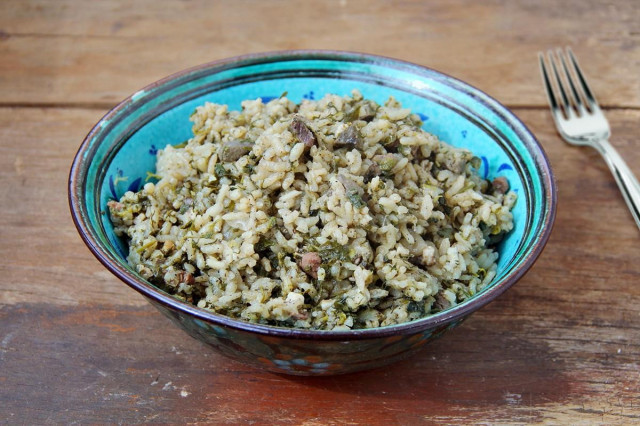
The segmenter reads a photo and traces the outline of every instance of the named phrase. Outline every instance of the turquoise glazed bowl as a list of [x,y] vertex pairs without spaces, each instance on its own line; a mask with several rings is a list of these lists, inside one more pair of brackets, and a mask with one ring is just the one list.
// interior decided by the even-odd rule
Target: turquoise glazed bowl
[[[214,62],[180,72],[150,85],[132,95],[113,109],[91,130],[78,151],[70,171],[69,192],[71,212],[79,233],[95,256],[116,276],[144,296],[166,316],[192,336],[214,347],[225,355],[282,373],[308,375],[338,374],[382,366],[413,354],[426,343],[461,323],[470,314],[496,298],[523,276],[539,256],[551,232],[556,206],[556,189],[549,163],[540,145],[524,124],[503,106],[482,92],[460,81],[427,68],[393,59],[354,53],[323,51],[286,51],[245,56]],[[347,331],[312,331],[254,324],[210,312],[180,301],[145,281],[126,262],[127,245],[114,234],[105,203],[129,190],[136,191],[153,175],[157,150],[169,144],[176,144],[191,137],[190,113],[206,101],[229,105],[230,109],[239,109],[242,100],[260,98],[266,101],[287,91],[291,100],[318,99],[328,93],[346,95],[358,88],[365,97],[382,103],[391,95],[423,118],[425,130],[456,146],[466,147],[482,159],[481,174],[490,179],[498,175],[506,176],[519,198],[513,210],[515,229],[501,242],[497,275],[492,284],[470,300],[432,316],[404,324],[371,329]]]

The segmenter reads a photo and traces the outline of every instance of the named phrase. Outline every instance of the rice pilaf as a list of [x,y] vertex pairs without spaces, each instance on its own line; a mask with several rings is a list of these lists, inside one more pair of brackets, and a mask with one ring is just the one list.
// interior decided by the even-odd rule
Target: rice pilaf
[[510,210],[517,199],[503,176],[491,182],[478,176],[480,160],[467,150],[452,147],[422,129],[420,118],[391,97],[381,106],[355,91],[349,96],[327,95],[318,101],[304,100],[299,105],[283,96],[264,104],[261,99],[242,101],[242,111],[230,111],[226,105],[208,103],[197,108],[191,117],[194,136],[181,146],[169,146],[158,152],[156,173],[160,179],[107,204],[117,234],[126,238],[129,245],[128,261],[142,277],[176,297],[204,309],[251,322],[308,329],[337,330],[378,327],[415,320],[459,304],[487,286],[496,275],[497,242],[514,227]]

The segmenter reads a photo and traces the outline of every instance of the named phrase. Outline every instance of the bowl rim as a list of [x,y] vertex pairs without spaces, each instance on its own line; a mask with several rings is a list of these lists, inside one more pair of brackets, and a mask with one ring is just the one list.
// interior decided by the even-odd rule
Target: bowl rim
[[[548,157],[541,144],[524,123],[507,107],[483,91],[461,80],[429,67],[391,57],[350,51],[305,49],[301,50],[280,50],[241,55],[208,62],[181,70],[149,84],[129,96],[108,111],[91,129],[78,149],[70,169],[68,184],[68,202],[74,224],[83,241],[100,263],[123,282],[153,302],[171,310],[183,313],[210,324],[270,337],[285,337],[303,340],[341,341],[358,340],[413,334],[459,321],[497,298],[520,279],[534,264],[548,242],[555,220],[557,205],[557,187]],[[187,75],[211,68],[221,68],[217,72],[242,65],[262,64],[267,58],[273,61],[325,59],[350,62],[359,61],[412,72],[438,76],[450,86],[462,87],[479,102],[506,120],[519,125],[520,129],[512,128],[518,137],[530,139],[534,144],[528,148],[537,149],[535,161],[546,196],[544,202],[546,214],[540,226],[540,235],[516,266],[504,277],[502,282],[489,288],[465,303],[430,316],[404,323],[376,328],[340,331],[289,328],[253,323],[205,310],[171,296],[111,260],[94,237],[92,227],[82,213],[82,195],[80,177],[81,171],[91,163],[84,157],[91,141],[103,125],[133,102],[139,93],[150,91]]]

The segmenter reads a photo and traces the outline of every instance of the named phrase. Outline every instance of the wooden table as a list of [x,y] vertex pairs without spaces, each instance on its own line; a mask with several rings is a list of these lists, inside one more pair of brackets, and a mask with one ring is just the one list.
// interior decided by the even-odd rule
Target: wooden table
[[[612,143],[640,176],[640,9],[636,1],[526,1],[271,1],[96,1],[0,1],[0,364],[0,423],[232,423],[248,422],[302,424],[527,423],[531,422],[627,424],[640,421],[640,234],[606,166],[595,151],[568,146],[556,135],[539,78],[536,53],[543,48],[572,45],[611,121]],[[559,190],[557,221],[549,243],[536,265],[516,286],[460,327],[409,360],[384,369],[338,377],[302,378],[273,375],[226,359],[180,331],[139,296],[104,269],[81,242],[68,212],[66,187],[69,165],[83,137],[109,108],[144,85],[186,67],[243,53],[296,48],[344,49],[391,56],[429,66],[469,82],[510,107],[538,137],[552,161]]]

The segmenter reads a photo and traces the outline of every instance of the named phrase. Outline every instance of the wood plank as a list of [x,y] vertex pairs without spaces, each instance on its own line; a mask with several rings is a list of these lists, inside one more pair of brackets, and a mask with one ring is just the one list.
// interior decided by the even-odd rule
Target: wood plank
[[67,198],[67,178],[73,156],[86,134],[106,111],[94,110],[81,110],[5,108],[0,110],[0,139],[5,142],[0,146],[0,235],[0,277],[0,304],[38,300],[44,303],[73,304],[90,302],[109,303],[114,300],[127,304],[142,304],[143,300],[121,285],[114,285],[113,277],[89,253],[77,233],[70,216]]
[[510,423],[548,421],[566,424],[578,421],[626,425],[640,418],[636,395],[640,382],[637,372],[640,348],[628,333],[611,341],[611,323],[586,324],[587,318],[579,318],[580,323],[536,322],[531,310],[516,312],[518,301],[511,297],[502,299],[409,360],[382,369],[336,377],[318,378],[289,377],[267,373],[224,358],[177,329],[151,307],[114,307],[106,305],[60,306],[49,304],[22,304],[0,309],[0,328],[5,331],[0,349],[0,417],[18,422],[26,418],[30,424],[107,421],[127,424],[144,421],[171,423],[211,422],[218,423],[394,424],[482,422],[503,422]]
[[155,80],[190,66],[231,56],[263,51],[307,48],[352,50],[389,56],[429,66],[469,82],[510,106],[542,106],[546,103],[538,73],[536,52],[556,46],[571,45],[578,55],[602,103],[606,106],[640,108],[640,30],[640,10],[634,0],[610,2],[603,8],[598,0],[570,0],[559,5],[551,0],[532,2],[525,0],[515,1],[467,2],[462,0],[430,2],[405,1],[399,2],[348,0],[323,2],[291,1],[266,2],[251,0],[210,2],[202,1],[177,2],[147,0],[136,2],[111,0],[94,3],[7,0],[0,3],[0,105],[48,104],[108,107]]

